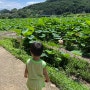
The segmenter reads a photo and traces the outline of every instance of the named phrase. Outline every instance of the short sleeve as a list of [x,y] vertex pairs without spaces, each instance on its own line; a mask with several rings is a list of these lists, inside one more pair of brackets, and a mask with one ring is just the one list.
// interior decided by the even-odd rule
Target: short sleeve
[[27,65],[29,63],[30,59],[28,59],[26,63]]
[[42,61],[42,65],[44,69],[46,66],[46,62],[44,61]]

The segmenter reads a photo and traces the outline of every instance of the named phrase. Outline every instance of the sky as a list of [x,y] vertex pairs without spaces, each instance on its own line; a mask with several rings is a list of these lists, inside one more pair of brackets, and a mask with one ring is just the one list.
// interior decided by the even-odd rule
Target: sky
[[5,9],[11,10],[11,9],[15,8],[19,9],[29,5],[42,2],[47,1],[45,0],[0,0],[0,10]]

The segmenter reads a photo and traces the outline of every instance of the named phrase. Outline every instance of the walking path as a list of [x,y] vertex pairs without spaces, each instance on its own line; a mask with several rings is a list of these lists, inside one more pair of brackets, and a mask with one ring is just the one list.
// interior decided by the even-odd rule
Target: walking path
[[0,48],[0,90],[27,90],[25,83],[26,83],[26,79],[24,77],[24,68],[25,66],[23,62],[22,62],[18,59],[17,59],[7,51],[3,48],[1,46]]
[[[25,64],[20,60],[16,58],[6,50],[2,47],[0,45],[0,90],[27,90],[26,83],[26,78],[24,78],[24,74]],[[51,90],[58,90],[60,89],[56,88],[52,83],[53,86]],[[46,87],[42,90],[49,90],[47,84]]]

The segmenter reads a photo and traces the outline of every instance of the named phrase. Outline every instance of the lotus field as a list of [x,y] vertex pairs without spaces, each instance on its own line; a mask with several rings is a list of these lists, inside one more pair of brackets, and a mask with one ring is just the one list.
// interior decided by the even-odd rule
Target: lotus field
[[[90,63],[87,62],[83,60],[79,60],[70,56],[68,53],[66,53],[60,52],[56,49],[62,47],[65,49],[82,57],[85,57],[90,58],[90,15],[73,15],[75,16],[62,17],[64,16],[58,17],[53,16],[51,17],[32,18],[24,18],[6,19],[0,19],[0,31],[7,31],[16,32],[17,34],[17,35],[21,37],[20,48],[21,49],[22,49],[29,54],[29,44],[35,41],[41,41],[44,45],[44,53],[43,51],[42,58],[48,63],[48,67],[50,77],[52,82],[56,84],[60,89],[61,90],[89,90],[90,88],[78,81],[76,81],[71,78],[72,76],[77,78],[79,80],[80,78],[85,81],[89,83],[90,83]],[[6,39],[6,41],[4,40],[0,41],[1,45],[2,43],[7,49],[5,42],[7,42],[11,43],[13,41],[14,45],[9,47],[13,49],[11,49],[9,50],[19,49],[17,45],[17,48],[15,45],[19,43],[18,40],[14,39]],[[55,49],[51,48],[51,46],[57,48]],[[24,59],[22,55],[22,57],[18,56],[19,57],[22,59]],[[58,42],[59,41],[61,42],[61,46]],[[22,52],[21,54],[25,55],[26,54]],[[19,52],[19,51],[20,50],[16,51]],[[63,39],[63,42],[60,41],[62,41]],[[8,45],[8,43],[6,44]]]

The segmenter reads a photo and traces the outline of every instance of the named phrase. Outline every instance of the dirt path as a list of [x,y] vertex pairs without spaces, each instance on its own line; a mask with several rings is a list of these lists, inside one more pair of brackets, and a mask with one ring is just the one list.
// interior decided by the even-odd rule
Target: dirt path
[[85,58],[81,56],[73,54],[73,53],[61,47],[59,48],[51,46],[45,45],[48,47],[54,50],[56,50],[62,53],[65,53],[70,55],[70,57],[77,58],[75,59],[87,61],[89,64],[90,62],[90,58]]
[[7,31],[0,31],[0,39],[4,37],[9,38],[17,38],[17,36],[15,32]]
[[[21,63],[21,60],[17,59],[11,54],[2,47],[0,47],[0,90],[27,90],[26,83],[26,79],[24,77],[24,73],[25,65],[22,61]],[[54,87],[50,90],[58,90],[60,89],[58,89],[55,87]],[[48,90],[50,89],[45,89],[48,88],[47,84],[46,87],[42,90]]]
[[70,56],[71,57],[75,58],[79,60],[84,60],[88,62],[89,64],[90,62],[90,58],[85,58],[81,56],[73,54],[73,53],[69,51],[64,49],[65,48],[60,48],[59,51],[61,52],[68,53]]
[[17,59],[7,51],[3,48],[1,46],[0,48],[0,90],[27,90],[25,83],[26,83],[26,79],[23,77],[24,69],[25,66],[23,62],[22,62],[18,59]]

